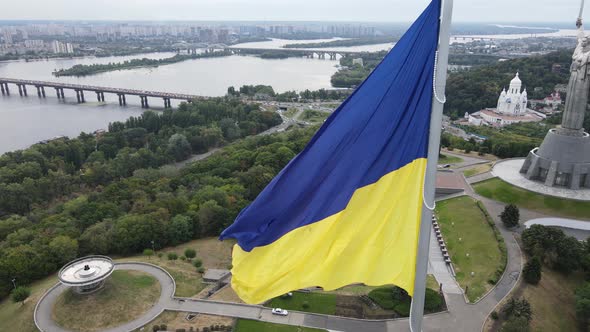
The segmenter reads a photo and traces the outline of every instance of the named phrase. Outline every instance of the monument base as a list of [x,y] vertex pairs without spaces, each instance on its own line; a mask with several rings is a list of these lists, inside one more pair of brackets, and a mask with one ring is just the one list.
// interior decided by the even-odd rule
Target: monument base
[[584,132],[580,135],[565,135],[557,129],[551,129],[548,133],[540,147],[534,149],[530,152],[520,170],[524,177],[530,180],[541,182],[550,187],[558,186],[575,190],[583,188],[590,188],[590,135]]

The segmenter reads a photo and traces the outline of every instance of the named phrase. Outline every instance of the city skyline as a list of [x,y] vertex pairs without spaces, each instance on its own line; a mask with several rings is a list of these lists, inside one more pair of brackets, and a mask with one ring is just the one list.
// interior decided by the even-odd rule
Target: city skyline
[[[173,0],[169,1],[155,0],[142,1],[140,6],[128,1],[105,0],[100,2],[85,0],[81,1],[65,0],[57,0],[50,3],[38,0],[33,0],[28,2],[13,2],[4,7],[0,15],[0,20],[73,20],[138,21],[295,21],[366,22],[406,22],[414,19],[429,0],[422,0],[409,2],[377,0],[369,0],[361,2],[327,0],[320,2],[287,0],[279,2],[267,0],[203,0],[198,3],[188,0]],[[580,4],[579,0],[569,0],[559,5],[552,1],[545,0],[537,1],[529,0],[516,2],[505,0],[491,2],[482,0],[455,0],[454,22],[568,22],[576,18]]]

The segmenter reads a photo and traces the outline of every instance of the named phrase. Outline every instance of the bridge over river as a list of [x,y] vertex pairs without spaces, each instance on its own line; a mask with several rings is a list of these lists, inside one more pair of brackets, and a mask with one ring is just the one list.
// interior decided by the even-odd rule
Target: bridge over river
[[27,86],[36,87],[38,98],[46,98],[45,88],[54,88],[58,99],[65,99],[64,89],[70,89],[76,92],[77,102],[82,103],[86,102],[84,92],[95,92],[98,100],[104,102],[104,93],[110,93],[118,95],[119,103],[121,106],[126,105],[126,96],[129,95],[139,96],[141,100],[141,104],[143,108],[149,108],[148,97],[160,98],[164,99],[164,108],[170,108],[172,99],[190,102],[195,99],[207,99],[207,97],[185,94],[151,91],[107,87],[84,85],[65,83],[41,81],[17,79],[5,78],[0,78],[0,92],[4,95],[10,95],[9,83],[16,85],[21,96],[28,96],[27,90]]

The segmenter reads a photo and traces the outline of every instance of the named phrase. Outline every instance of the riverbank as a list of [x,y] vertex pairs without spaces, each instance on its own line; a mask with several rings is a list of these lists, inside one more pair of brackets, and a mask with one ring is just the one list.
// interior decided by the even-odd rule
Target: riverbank
[[303,48],[318,48],[341,47],[349,47],[356,46],[373,45],[398,42],[399,38],[397,37],[391,37],[375,37],[367,38],[345,39],[331,41],[325,42],[303,43],[293,43],[284,45],[283,48],[292,48],[296,49]]
[[151,67],[159,67],[157,66],[172,64],[188,60],[204,58],[219,57],[232,55],[232,51],[224,50],[222,51],[207,52],[200,54],[195,54],[185,55],[177,54],[169,58],[159,59],[150,59],[146,58],[138,59],[132,59],[124,62],[103,64],[79,65],[81,64],[75,65],[67,69],[61,69],[53,72],[53,75],[57,77],[64,76],[86,76],[106,72],[119,70],[132,69]]

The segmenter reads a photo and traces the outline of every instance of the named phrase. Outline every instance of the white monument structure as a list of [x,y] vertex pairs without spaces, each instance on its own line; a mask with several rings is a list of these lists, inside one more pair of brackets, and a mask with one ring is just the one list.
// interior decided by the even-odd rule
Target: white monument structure
[[583,127],[585,113],[588,107],[590,88],[590,78],[588,74],[590,70],[590,39],[584,35],[581,17],[576,23],[578,30],[578,44],[572,57],[571,73],[567,90],[567,97],[561,127],[549,130],[541,146],[532,150],[526,159],[520,171],[527,179],[540,182],[549,187],[557,186],[575,190],[590,188],[590,136]]
[[94,292],[102,288],[107,278],[111,275],[114,270],[114,264],[111,258],[104,256],[94,255],[96,256],[89,256],[77,259],[67,264],[59,271],[58,276],[61,283],[67,286],[72,287],[75,292],[81,294],[86,294]]
[[522,89],[522,83],[518,71],[510,83],[508,90],[504,88],[499,96],[496,108],[487,108],[469,115],[468,120],[471,125],[481,126],[482,125],[497,126],[501,127],[510,124],[522,122],[538,122],[544,119],[543,115],[527,108],[528,96],[526,89]]
[[515,76],[510,83],[509,90],[503,89],[499,98],[496,110],[498,113],[515,116],[519,116],[524,114],[526,112],[528,99],[526,88],[521,92],[522,82],[519,77],[518,71]]

